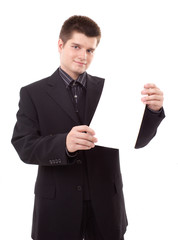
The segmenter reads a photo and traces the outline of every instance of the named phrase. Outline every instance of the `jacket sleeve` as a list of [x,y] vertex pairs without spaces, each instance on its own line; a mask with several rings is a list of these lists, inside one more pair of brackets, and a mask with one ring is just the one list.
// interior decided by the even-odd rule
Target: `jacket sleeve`
[[141,148],[147,145],[156,134],[157,130],[158,127],[161,122],[165,117],[164,109],[162,107],[161,110],[158,112],[151,111],[147,106],[145,109],[145,110],[142,121],[141,125],[137,139],[135,146],[136,149]]
[[75,161],[75,158],[69,158],[66,153],[66,137],[68,133],[60,133],[53,135],[42,136],[40,130],[37,112],[32,100],[25,87],[20,90],[20,96],[19,109],[17,113],[17,120],[11,141],[19,156],[23,162],[30,164],[34,164],[44,166],[55,166],[71,164]]

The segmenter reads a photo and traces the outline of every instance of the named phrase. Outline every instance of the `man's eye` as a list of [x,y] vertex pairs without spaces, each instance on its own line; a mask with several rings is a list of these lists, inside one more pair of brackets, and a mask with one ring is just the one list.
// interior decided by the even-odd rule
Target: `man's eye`
[[88,50],[87,51],[87,52],[93,54],[94,52],[95,51],[90,49]]
[[80,47],[76,46],[73,46],[74,49],[78,49]]

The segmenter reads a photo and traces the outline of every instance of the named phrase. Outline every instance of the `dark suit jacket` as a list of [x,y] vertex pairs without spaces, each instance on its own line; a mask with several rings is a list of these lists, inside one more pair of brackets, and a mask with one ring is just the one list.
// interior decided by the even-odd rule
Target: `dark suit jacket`
[[[52,76],[34,83],[22,88],[20,94],[19,110],[17,114],[17,122],[15,126],[11,144],[13,144],[20,157],[25,163],[38,165],[38,174],[35,186],[35,201],[33,219],[32,238],[36,240],[73,240],[77,239],[81,224],[83,194],[82,193],[83,176],[82,165],[83,155],[80,151],[76,157],[70,159],[66,154],[66,137],[71,128],[79,124],[79,121],[74,110],[71,100],[63,81],[60,77],[57,69]],[[85,158],[87,162],[88,168],[89,185],[92,203],[99,226],[105,240],[119,240],[126,230],[127,220],[122,189],[122,180],[119,163],[119,149],[96,146],[93,150],[84,151]],[[87,75],[86,110],[84,124],[89,125],[97,106],[103,89],[104,79]],[[135,148],[144,147],[153,137],[159,124],[164,117],[163,110],[157,114],[150,111],[146,108]]]

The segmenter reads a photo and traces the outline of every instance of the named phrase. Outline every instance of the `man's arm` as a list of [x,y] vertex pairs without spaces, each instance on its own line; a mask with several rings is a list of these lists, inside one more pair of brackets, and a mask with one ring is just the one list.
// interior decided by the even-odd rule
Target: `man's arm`
[[65,144],[67,133],[63,133],[54,135],[42,136],[40,130],[37,112],[32,100],[26,88],[22,88],[20,92],[20,96],[19,109],[17,113],[17,120],[11,141],[19,156],[23,162],[30,164],[34,164],[46,166],[64,165],[68,163],[68,158],[65,152]]
[[135,146],[135,148],[140,148],[146,146],[156,134],[158,126],[165,117],[163,106],[163,92],[154,84],[147,84],[144,86],[144,90],[140,93],[143,95],[147,95],[142,98],[142,101],[146,106],[141,125],[137,140]]
[[63,133],[51,134],[44,136],[41,135],[37,112],[33,102],[26,88],[22,88],[20,94],[19,110],[17,113],[17,122],[14,128],[13,136],[11,141],[19,156],[23,162],[30,164],[34,164],[44,166],[54,166],[65,165],[74,163],[77,156],[77,154],[71,154],[71,158],[69,152],[74,152],[80,150],[84,150],[91,149],[94,145],[97,140],[94,136],[94,131],[87,126],[77,126],[72,128],[70,132]]

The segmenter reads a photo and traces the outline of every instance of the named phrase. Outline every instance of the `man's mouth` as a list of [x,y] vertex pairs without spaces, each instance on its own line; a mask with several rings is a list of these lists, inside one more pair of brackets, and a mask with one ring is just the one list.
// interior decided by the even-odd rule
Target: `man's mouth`
[[76,63],[82,66],[85,65],[86,65],[86,63],[77,61],[73,61]]

